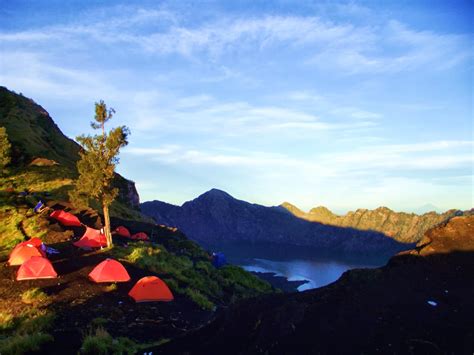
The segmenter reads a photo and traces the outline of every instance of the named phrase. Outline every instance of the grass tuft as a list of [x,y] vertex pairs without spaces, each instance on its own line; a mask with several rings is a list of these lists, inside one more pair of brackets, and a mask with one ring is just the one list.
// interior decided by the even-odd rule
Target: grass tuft
[[28,290],[22,293],[21,298],[23,303],[30,304],[37,303],[41,303],[47,300],[48,296],[48,295],[41,290],[42,289],[36,287]]
[[137,350],[137,344],[129,338],[121,337],[114,339],[103,326],[99,326],[92,332],[85,336],[82,346],[80,350],[80,354],[96,354],[100,355],[113,354],[135,354]]

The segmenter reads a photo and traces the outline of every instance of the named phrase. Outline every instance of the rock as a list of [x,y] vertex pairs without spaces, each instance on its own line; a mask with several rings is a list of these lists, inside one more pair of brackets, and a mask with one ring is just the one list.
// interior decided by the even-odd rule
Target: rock
[[37,157],[39,158],[36,158],[28,165],[33,166],[50,166],[59,165],[57,162],[51,159],[41,158]]

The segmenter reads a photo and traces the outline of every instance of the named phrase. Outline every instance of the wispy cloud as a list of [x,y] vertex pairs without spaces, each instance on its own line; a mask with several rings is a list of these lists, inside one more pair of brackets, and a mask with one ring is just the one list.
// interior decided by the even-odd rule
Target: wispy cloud
[[[167,11],[141,8],[132,8],[125,11],[115,11],[115,16],[108,16],[99,21],[95,15],[90,15],[80,22],[14,32],[0,32],[0,43],[12,45],[23,43],[39,46],[46,41],[59,43],[64,46],[83,46],[91,41],[100,43],[129,45],[147,53],[165,55],[176,54],[195,60],[197,54],[207,53],[209,57],[215,59],[226,54],[239,52],[244,53],[259,51],[274,50],[280,46],[289,46],[296,49],[305,49],[305,54],[300,60],[324,68],[337,68],[349,73],[374,72],[394,72],[421,68],[426,65],[431,65],[439,69],[450,68],[470,56],[469,39],[462,35],[442,34],[429,31],[417,31],[398,21],[393,20],[373,26],[357,26],[349,22],[336,23],[313,16],[291,16],[265,15],[258,17],[242,18],[229,16],[212,19],[194,26],[185,25],[176,14]],[[397,55],[389,54],[392,47],[397,48]],[[358,12],[360,7],[354,7]],[[229,76],[230,72],[223,74]]]

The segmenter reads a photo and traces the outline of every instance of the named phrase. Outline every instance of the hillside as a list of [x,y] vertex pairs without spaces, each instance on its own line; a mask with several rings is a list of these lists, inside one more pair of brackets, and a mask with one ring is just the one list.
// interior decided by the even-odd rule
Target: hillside
[[[5,127],[12,146],[13,165],[25,167],[36,158],[52,160],[60,165],[62,174],[74,178],[77,174],[75,165],[79,157],[80,146],[74,141],[64,135],[45,109],[32,100],[0,86],[0,127]],[[139,204],[139,197],[134,183],[116,173],[114,184],[120,191],[119,199],[128,206],[136,209]]]
[[[215,311],[245,298],[276,292],[270,285],[238,267],[228,265],[217,269],[212,265],[209,253],[187,238],[181,231],[156,224],[133,207],[134,193],[127,182],[123,190],[128,195],[113,203],[110,210],[112,227],[125,226],[133,233],[144,232],[151,238],[150,242],[140,242],[115,236],[113,249],[82,250],[71,244],[84,234],[86,226],[98,229],[102,227],[101,216],[94,208],[78,209],[67,198],[77,173],[73,164],[77,157],[76,144],[64,136],[44,110],[29,99],[2,89],[2,99],[11,102],[8,110],[2,108],[0,120],[5,125],[16,155],[14,163],[0,178],[0,323],[0,354],[47,353],[81,353],[85,354],[112,353],[134,354],[146,346],[161,344],[202,326],[215,317]],[[37,236],[48,247],[58,251],[47,256],[60,278],[21,281],[15,281],[19,266],[8,266],[6,261],[15,244]],[[133,286],[142,276],[158,276],[168,285],[174,296],[173,302],[135,303],[127,294]],[[130,282],[97,284],[90,281],[88,275],[97,264],[108,258],[113,258],[123,263],[131,278]],[[77,227],[65,227],[49,216],[52,210],[66,210],[77,216],[84,225]],[[56,160],[56,165],[30,165],[31,160],[36,157]],[[35,213],[32,209],[41,198],[51,210],[41,214]],[[62,144],[69,144],[70,151],[61,149]],[[19,133],[31,130],[31,136]],[[29,145],[30,140],[34,140],[34,146]]]
[[335,226],[355,228],[361,230],[371,230],[380,232],[401,242],[407,243],[411,243],[419,241],[428,229],[460,213],[458,210],[450,210],[440,214],[433,211],[419,215],[413,213],[395,212],[386,207],[380,207],[374,210],[358,209],[355,212],[351,211],[344,215],[336,215],[324,206],[313,208],[307,213],[299,209],[295,206],[287,202],[280,205],[280,206],[299,218],[309,221],[322,223]]
[[296,294],[285,294],[249,300],[235,306],[224,312],[211,324],[187,337],[165,345],[158,353],[195,353],[218,354],[218,349],[226,349],[226,354],[247,354],[260,353],[283,354],[332,354],[336,353],[367,354],[471,354],[474,349],[474,288],[471,283],[474,269],[474,215],[460,217],[454,217],[444,224],[428,230],[415,249],[393,257],[387,265],[378,269],[359,269],[348,271],[336,282],[325,287]]
[[218,245],[224,243],[274,243],[282,245],[290,245],[310,247],[321,253],[336,253],[358,255],[392,255],[396,252],[407,248],[406,244],[399,243],[381,233],[372,231],[362,231],[352,228],[332,226],[320,223],[307,221],[296,217],[280,207],[267,207],[238,200],[221,190],[213,189],[193,200],[185,203],[181,206],[175,206],[159,201],[146,202],[141,204],[141,209],[143,213],[155,219],[157,223],[177,227],[192,239],[203,245]]

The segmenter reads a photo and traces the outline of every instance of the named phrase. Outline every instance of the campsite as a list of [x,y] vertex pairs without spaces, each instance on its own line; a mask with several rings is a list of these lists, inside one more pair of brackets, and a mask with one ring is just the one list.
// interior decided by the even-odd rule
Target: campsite
[[474,0],[384,0],[310,0],[306,1],[224,0],[117,0],[65,1],[2,0],[0,10],[0,355],[68,354],[83,355],[330,355],[334,354],[441,355],[474,354],[474,216],[473,37]]

